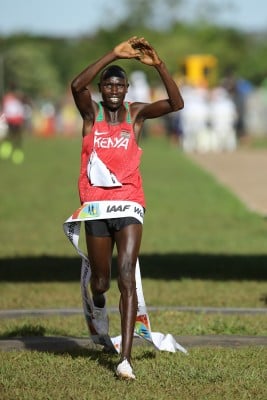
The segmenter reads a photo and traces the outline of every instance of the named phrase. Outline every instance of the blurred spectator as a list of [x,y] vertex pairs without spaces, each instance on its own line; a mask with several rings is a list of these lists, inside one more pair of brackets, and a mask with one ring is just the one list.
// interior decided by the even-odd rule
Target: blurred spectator
[[162,117],[164,121],[167,136],[172,146],[179,147],[181,143],[182,133],[183,133],[182,128],[182,123],[180,113],[180,111],[176,111],[178,112],[173,112],[163,117]]
[[208,151],[210,138],[209,119],[209,105],[208,101],[209,93],[207,89],[203,88],[196,88],[189,86],[185,86],[182,91],[182,94],[184,99],[185,105],[184,109],[180,112],[181,118],[183,135],[182,140],[182,146],[184,151],[188,152],[199,151],[203,152]]
[[185,107],[180,113],[181,117],[182,143],[182,147],[185,152],[199,152],[201,153],[223,151],[232,151],[236,149],[237,144],[235,127],[238,116],[236,107],[227,90],[222,87],[218,87],[211,89],[189,86],[184,86],[181,91],[185,102]]
[[47,101],[42,105],[41,109],[41,113],[43,117],[43,124],[42,135],[46,137],[54,136],[56,132],[56,114],[55,107],[53,103],[49,101]]
[[[126,97],[126,101],[132,102],[136,102],[150,103],[151,101],[151,90],[146,77],[146,74],[142,71],[137,70],[132,73],[129,78],[129,86],[128,91]],[[147,133],[146,124],[144,124],[142,132],[142,137],[146,137]]]
[[35,135],[46,137],[51,137],[55,136],[57,127],[56,126],[56,110],[54,104],[48,100],[44,100],[43,102],[33,109],[32,118],[33,130]]
[[222,86],[227,90],[235,104],[237,112],[236,129],[236,134],[238,142],[242,142],[246,140],[247,131],[245,122],[246,112],[246,102],[248,95],[253,89],[252,85],[247,80],[240,78],[236,78],[233,68],[228,68],[225,73],[225,75],[222,80]]
[[151,101],[151,93],[149,84],[148,84],[146,76],[144,72],[137,70],[139,71],[135,71],[130,75],[129,80],[129,85],[128,92],[126,96],[127,101],[133,102],[137,101],[139,102],[150,103]]
[[236,144],[237,144],[235,127],[238,116],[237,110],[235,105],[229,94],[223,87],[218,87],[213,89],[211,93],[210,104],[210,115],[209,120],[211,128],[213,132],[212,136],[213,140],[211,144],[211,150],[216,151],[232,151],[236,149]]
[[22,138],[25,119],[23,98],[21,94],[19,93],[12,86],[12,90],[8,92],[3,96],[2,103],[2,108],[3,112],[8,128],[7,136],[1,144],[0,151],[0,156],[2,159],[6,159],[10,158],[15,164],[19,164],[23,162],[24,158],[24,153],[22,149]]

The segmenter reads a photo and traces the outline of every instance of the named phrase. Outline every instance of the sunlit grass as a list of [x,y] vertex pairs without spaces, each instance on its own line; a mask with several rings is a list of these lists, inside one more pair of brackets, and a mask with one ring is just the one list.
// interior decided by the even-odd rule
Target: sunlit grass
[[[147,304],[149,306],[179,306],[232,307],[264,307],[263,295],[267,295],[266,282],[247,281],[243,281],[242,284],[238,281],[219,281],[195,279],[169,280],[144,278],[142,282]],[[79,281],[75,282],[32,282],[20,283],[0,282],[0,289],[1,293],[0,302],[0,309],[26,309],[73,308],[77,308],[81,307],[81,299]],[[117,307],[119,297],[116,279],[112,280],[110,289],[107,295],[108,303],[109,307]]]
[[[215,179],[192,163],[180,150],[171,148],[164,138],[154,137],[142,141],[144,151],[142,169],[147,201],[143,239],[140,258],[145,298],[148,306],[170,306],[262,308],[266,306],[267,223],[261,216],[250,212],[234,195],[217,183]],[[4,400],[116,399],[121,398],[134,400],[138,398],[164,400],[249,399],[266,400],[266,386],[264,374],[266,361],[266,348],[257,346],[240,348],[201,347],[190,349],[189,356],[156,352],[152,347],[135,346],[133,350],[133,363],[137,378],[137,382],[119,382],[113,375],[119,356],[105,355],[98,349],[85,349],[69,351],[62,354],[32,351],[0,352],[0,398]],[[1,189],[0,220],[3,234],[0,243],[0,306],[1,310],[16,309],[81,308],[79,281],[80,260],[64,235],[61,225],[78,205],[77,181],[79,170],[80,138],[54,139],[26,138],[25,143],[26,162],[19,166],[1,161]],[[177,335],[246,335],[267,336],[266,314],[210,314],[170,310],[150,312],[152,330]],[[1,339],[33,336],[59,336],[88,338],[88,334],[83,314],[68,316],[61,315],[1,319],[0,334]],[[108,296],[108,307],[117,307],[119,299],[115,268],[112,272],[112,284]],[[118,311],[110,314],[110,334],[120,334],[120,320]]]
[[[249,212],[239,200],[216,182],[212,177],[198,168],[178,149],[171,148],[164,138],[142,140],[143,151],[142,171],[147,203],[141,252],[146,254],[155,252],[164,253],[198,252],[202,253],[245,254],[267,254],[266,242],[267,224],[259,215]],[[62,225],[65,220],[79,205],[77,182],[79,171],[80,138],[46,140],[29,138],[25,142],[26,162],[17,167],[8,161],[1,161],[1,204],[0,209],[1,225],[5,227],[5,234],[0,240],[0,256],[35,255],[51,254],[56,255],[75,255],[74,250],[69,244],[63,234]]]
[[50,354],[43,352],[0,353],[1,391],[2,400],[58,399],[111,400],[120,398],[131,400],[139,398],[141,391],[143,399],[156,400],[168,400],[181,399],[185,400],[224,399],[238,400],[243,399],[251,399],[264,400],[266,396],[265,367],[267,353],[265,347],[236,349],[212,348],[192,348],[188,357],[181,353],[158,353],[151,349],[139,347],[134,350],[133,359],[137,380],[132,382],[119,381],[115,377],[114,371],[118,361],[117,356],[104,354],[93,350],[85,350],[62,354]]

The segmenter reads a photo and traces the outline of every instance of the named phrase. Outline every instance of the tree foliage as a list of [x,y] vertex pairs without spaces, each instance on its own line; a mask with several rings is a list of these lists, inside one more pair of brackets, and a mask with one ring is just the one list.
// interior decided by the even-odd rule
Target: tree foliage
[[[224,28],[202,19],[190,24],[172,20],[170,15],[166,30],[152,27],[153,14],[146,14],[145,10],[151,11],[151,0],[141,1],[132,2],[136,20],[129,15],[115,27],[100,30],[94,34],[73,39],[45,37],[35,37],[28,35],[19,35],[0,38],[0,54],[3,61],[3,68],[1,72],[6,90],[9,84],[14,83],[27,94],[33,98],[48,97],[55,99],[66,92],[72,79],[83,69],[117,44],[131,36],[138,35],[146,37],[156,48],[159,54],[166,62],[171,73],[179,73],[180,66],[187,55],[195,53],[212,54],[218,58],[219,76],[223,75],[225,70],[230,67],[239,75],[255,84],[260,84],[266,75],[267,69],[267,54],[266,35],[250,35],[232,28]],[[154,69],[145,67],[135,60],[120,60],[120,64],[126,67],[129,74],[135,69],[144,69],[151,83],[157,76]],[[172,0],[167,0],[166,4],[173,7],[173,14],[177,3]],[[150,19],[146,16],[150,15]]]
[[134,1],[130,0],[126,0],[128,13],[125,20],[128,27],[135,28],[139,27],[143,28],[148,27],[152,29],[156,30],[160,29],[162,31],[167,30],[173,26],[179,19],[179,11],[183,3],[185,3],[185,0],[136,0]]
[[39,42],[33,43],[29,40],[25,39],[22,43],[13,43],[3,54],[3,65],[4,89],[8,90],[9,86],[15,86],[20,88],[25,93],[34,98],[40,96],[55,99],[60,95],[62,89],[60,84],[58,67],[55,63],[51,62],[50,55],[50,45],[41,45]]

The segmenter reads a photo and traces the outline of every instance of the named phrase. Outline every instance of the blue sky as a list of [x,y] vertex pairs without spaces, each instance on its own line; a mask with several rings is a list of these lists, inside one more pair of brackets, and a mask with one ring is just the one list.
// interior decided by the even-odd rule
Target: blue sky
[[[86,33],[93,33],[98,27],[104,27],[108,21],[109,27],[113,21],[118,21],[124,14],[125,7],[124,0],[111,1],[105,0],[0,0],[0,34],[8,35],[13,33],[22,31],[30,33],[71,37]],[[233,4],[232,8],[226,8],[218,17],[217,21],[224,25],[233,26],[246,31],[267,31],[267,0],[220,0],[219,4],[224,5]],[[188,18],[197,7],[208,0],[187,0],[182,11],[183,17]]]

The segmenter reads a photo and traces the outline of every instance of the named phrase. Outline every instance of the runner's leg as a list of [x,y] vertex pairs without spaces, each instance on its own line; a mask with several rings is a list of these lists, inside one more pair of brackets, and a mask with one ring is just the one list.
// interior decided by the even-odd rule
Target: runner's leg
[[108,290],[110,286],[111,270],[112,254],[114,245],[113,239],[109,236],[103,237],[98,237],[90,235],[86,233],[86,240],[89,262],[90,262],[91,272],[92,273],[90,282],[93,299],[95,306],[100,307],[105,307],[105,300],[104,293]]
[[142,224],[132,224],[127,226],[115,233],[115,238],[118,254],[118,286],[121,294],[120,301],[121,325],[122,338],[121,351],[121,360],[125,358],[130,362],[134,328],[137,311],[137,300],[135,276],[135,268],[141,242],[142,232]]

